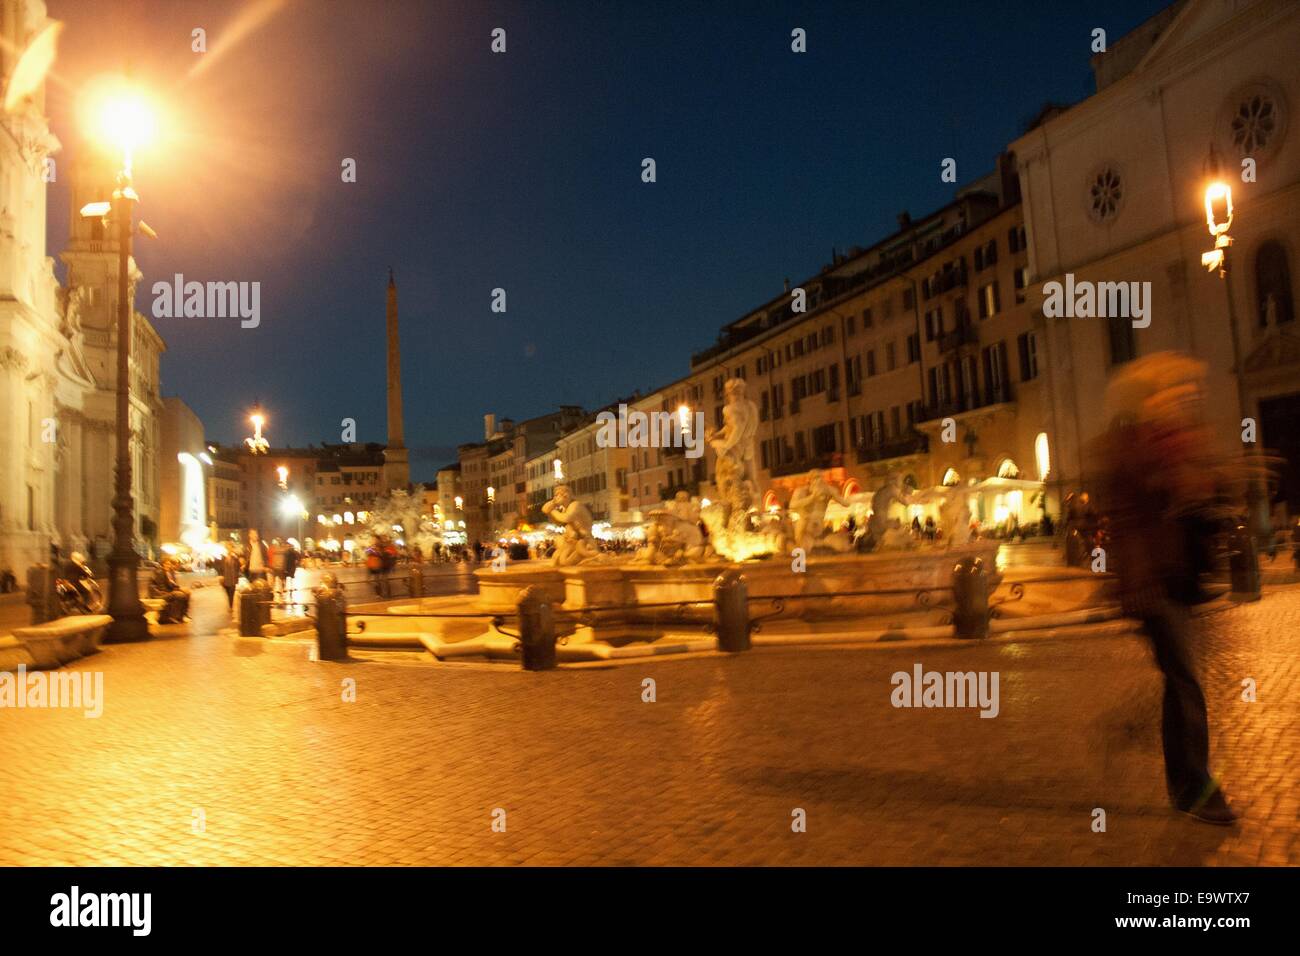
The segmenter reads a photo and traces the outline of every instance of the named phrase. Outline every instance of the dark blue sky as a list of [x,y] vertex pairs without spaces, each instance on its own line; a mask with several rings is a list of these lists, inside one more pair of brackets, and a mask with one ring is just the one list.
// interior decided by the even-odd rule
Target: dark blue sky
[[[261,327],[246,330],[234,319],[157,319],[169,347],[162,366],[164,394],[182,396],[218,441],[243,437],[248,405],[261,399],[275,444],[338,441],[341,418],[355,418],[361,440],[384,440],[384,297],[387,267],[395,268],[400,294],[407,439],[416,480],[428,480],[458,442],[480,438],[483,412],[523,419],[567,402],[592,406],[685,375],[691,352],[714,342],[718,328],[829,261],[831,249],[868,244],[893,230],[899,210],[921,214],[947,201],[953,188],[939,181],[940,159],[956,157],[960,183],[979,177],[1045,100],[1074,102],[1091,92],[1089,32],[1102,26],[1113,40],[1167,4],[1164,0],[1089,0],[1085,2],[804,3],[352,2],[227,3],[178,0],[49,0],[50,14],[68,24],[47,97],[66,163],[79,146],[73,99],[92,73],[121,67],[125,53],[137,78],[165,99],[164,138],[136,160],[142,215],[162,236],[137,250],[145,278],[136,306],[149,313],[152,281],[180,272],[188,279],[261,282]],[[57,256],[67,231],[66,176],[50,197],[50,253]],[[490,53],[490,33],[506,28],[508,53]],[[358,183],[341,182],[342,158],[357,159]],[[807,30],[808,53],[791,53],[790,31]],[[658,183],[640,182],[641,159],[657,161]],[[508,313],[489,311],[495,287],[507,289]],[[191,30],[207,30],[208,53],[191,52]]]

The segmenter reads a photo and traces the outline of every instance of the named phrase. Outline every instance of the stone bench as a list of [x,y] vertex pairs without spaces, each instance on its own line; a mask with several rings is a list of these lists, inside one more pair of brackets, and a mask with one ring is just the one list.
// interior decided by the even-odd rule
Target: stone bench
[[32,658],[36,669],[54,668],[83,656],[97,651],[104,632],[113,619],[108,615],[78,615],[60,618],[43,624],[14,629],[13,636]]
[[146,615],[152,615],[151,623],[156,625],[158,614],[163,608],[165,604],[165,599],[161,598],[142,598],[141,603],[145,609]]

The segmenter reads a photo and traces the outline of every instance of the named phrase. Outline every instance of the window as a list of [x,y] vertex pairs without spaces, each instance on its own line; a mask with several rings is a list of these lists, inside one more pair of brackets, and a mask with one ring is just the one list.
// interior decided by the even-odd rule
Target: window
[[812,436],[813,455],[818,457],[838,452],[837,438],[834,424],[827,424],[813,429]]
[[1280,112],[1272,96],[1261,88],[1249,93],[1238,105],[1230,122],[1230,127],[1232,142],[1244,157],[1254,156],[1268,146],[1281,126]]
[[893,302],[892,297],[883,300],[882,305],[882,321],[888,321],[892,316],[892,308]]
[[877,411],[870,416],[871,428],[871,443],[874,445],[880,445],[884,443],[884,415],[883,411]]
[[861,360],[860,356],[854,356],[845,361],[845,378],[848,389],[849,395],[854,396],[860,394],[861,370]]
[[965,407],[978,407],[978,382],[976,366],[974,357],[970,355],[962,356],[958,369],[958,388],[960,397]]
[[925,333],[927,342],[933,341],[943,334],[943,317],[941,305],[936,307],[925,312]]
[[1259,327],[1264,328],[1271,322],[1279,326],[1293,321],[1294,315],[1288,259],[1285,249],[1277,240],[1270,240],[1260,246],[1255,259],[1255,278]]
[[851,315],[846,318],[846,335],[851,337],[856,334],[856,315]]
[[1094,173],[1088,183],[1088,206],[1091,217],[1098,223],[1107,223],[1117,215],[1124,195],[1124,188],[1119,173],[1112,167],[1106,166]]
[[874,348],[866,352],[867,377],[872,377],[876,375],[876,361]]
[[868,307],[862,312],[862,324],[864,329],[872,327],[873,323],[873,318],[872,309]]
[[1113,316],[1108,319],[1108,333],[1111,363],[1117,365],[1131,360],[1136,357],[1136,349],[1132,323],[1129,318],[1121,316]]
[[988,403],[998,403],[1008,400],[1007,385],[1007,364],[1005,343],[999,342],[983,349],[983,361]]
[[994,280],[979,289],[979,318],[984,319],[996,314],[999,310],[998,284]]
[[1015,292],[1015,298],[1017,303],[1023,303],[1026,297],[1024,291],[1027,286],[1027,269],[1024,267],[1016,267],[1013,272],[1013,280]]
[[901,408],[898,406],[893,406],[890,411],[891,421],[891,434],[895,437],[900,436],[902,431],[901,422]]
[[796,460],[802,461],[806,459],[807,455],[807,450],[805,437],[803,431],[798,431],[795,436],[795,452]]
[[1036,346],[1036,337],[1034,332],[1030,331],[1019,335],[1017,341],[1020,364],[1020,381],[1028,381],[1037,377],[1038,373]]
[[918,333],[912,333],[907,336],[907,352],[908,364],[916,363],[920,361],[920,339]]
[[891,371],[897,367],[896,356],[896,347],[895,342],[891,341],[885,345],[886,365],[886,370]]

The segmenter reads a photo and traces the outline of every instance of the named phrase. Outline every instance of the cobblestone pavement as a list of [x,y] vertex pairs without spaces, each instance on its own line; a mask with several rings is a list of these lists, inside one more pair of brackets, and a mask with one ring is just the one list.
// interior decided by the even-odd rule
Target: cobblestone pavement
[[[1158,739],[1159,679],[1144,643],[1130,636],[939,648],[789,649],[536,674],[486,665],[328,664],[214,633],[225,624],[224,597],[211,587],[196,592],[194,633],[176,633],[143,645],[116,646],[69,669],[103,671],[107,704],[97,720],[69,710],[0,709],[0,864],[1118,864],[1298,864],[1300,848],[1300,588],[1272,590],[1260,604],[1218,608],[1206,619],[1205,658],[1214,763],[1245,820],[1231,830],[1208,827],[1171,812],[1166,804]],[[920,662],[928,670],[997,670],[1002,712],[983,720],[973,710],[892,708],[890,675]],[[1240,700],[1245,678],[1257,681],[1258,702]],[[806,811],[807,831],[791,832],[794,808]],[[343,679],[356,679],[356,702],[342,701]],[[657,701],[642,702],[644,678],[656,680]],[[1091,830],[1096,807],[1107,811],[1106,833]],[[495,808],[505,810],[506,832],[492,830]]]

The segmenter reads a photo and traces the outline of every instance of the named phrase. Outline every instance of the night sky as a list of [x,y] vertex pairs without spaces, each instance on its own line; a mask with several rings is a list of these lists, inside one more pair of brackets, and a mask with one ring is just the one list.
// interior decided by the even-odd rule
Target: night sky
[[[77,93],[92,75],[124,66],[163,103],[159,139],[135,161],[141,215],[161,236],[136,249],[144,276],[136,307],[150,314],[153,282],[180,272],[189,280],[261,282],[261,326],[242,330],[237,319],[155,319],[168,347],[162,366],[163,394],[180,396],[199,414],[212,440],[243,438],[248,406],[261,400],[273,444],[339,441],[341,418],[356,418],[360,440],[385,440],[384,309],[387,268],[393,266],[399,287],[407,438],[415,480],[429,480],[459,442],[480,439],[484,412],[522,419],[570,402],[591,407],[686,375],[691,352],[712,344],[719,328],[829,262],[832,249],[869,244],[892,231],[899,211],[921,215],[947,202],[954,188],[938,179],[941,159],[957,158],[959,184],[979,178],[1045,101],[1076,102],[1091,92],[1089,33],[1102,26],[1112,41],[1166,5],[1166,0],[905,3],[610,3],[256,2],[48,0],[49,14],[68,24],[47,90],[47,107],[64,148],[49,203],[49,254],[62,251],[69,223],[65,165],[78,147]],[[656,159],[658,183],[641,183],[642,158]],[[808,53],[789,50],[794,27],[807,30]],[[358,183],[341,182],[343,158],[357,159]],[[191,30],[207,30],[208,53],[191,52]],[[494,27],[507,30],[507,53],[489,51]],[[507,290],[507,314],[489,310],[496,286]]]

